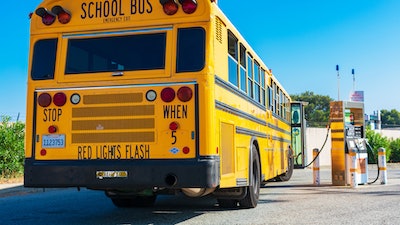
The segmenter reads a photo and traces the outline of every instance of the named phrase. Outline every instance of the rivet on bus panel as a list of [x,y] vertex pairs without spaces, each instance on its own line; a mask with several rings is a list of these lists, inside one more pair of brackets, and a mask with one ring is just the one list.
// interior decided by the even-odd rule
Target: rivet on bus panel
[[42,23],[46,25],[50,25],[53,24],[56,18],[56,15],[50,11],[45,8],[41,7],[42,8],[39,8],[35,11],[36,15],[37,15],[42,18]]

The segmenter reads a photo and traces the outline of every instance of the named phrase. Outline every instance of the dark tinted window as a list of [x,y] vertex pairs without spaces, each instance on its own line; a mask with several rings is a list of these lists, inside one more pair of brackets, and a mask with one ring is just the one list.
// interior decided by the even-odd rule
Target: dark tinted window
[[199,71],[203,69],[205,65],[205,29],[198,27],[194,28],[187,28],[179,29],[178,32],[177,58],[177,72],[192,72]]
[[32,61],[31,79],[36,80],[41,80],[52,79],[54,78],[55,64],[56,60],[57,44],[57,39],[46,39],[44,40],[40,40],[35,43]]
[[157,34],[145,34],[124,36],[81,39],[73,39],[69,40],[66,67],[66,74],[89,73],[103,72],[126,71],[144,70],[165,69],[166,39],[166,33],[159,33]]

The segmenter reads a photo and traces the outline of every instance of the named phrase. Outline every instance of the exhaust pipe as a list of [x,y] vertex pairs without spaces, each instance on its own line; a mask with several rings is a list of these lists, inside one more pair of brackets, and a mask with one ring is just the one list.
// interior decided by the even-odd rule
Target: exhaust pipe
[[170,187],[172,187],[176,185],[177,184],[177,180],[178,180],[175,174],[168,174],[165,178],[165,183]]

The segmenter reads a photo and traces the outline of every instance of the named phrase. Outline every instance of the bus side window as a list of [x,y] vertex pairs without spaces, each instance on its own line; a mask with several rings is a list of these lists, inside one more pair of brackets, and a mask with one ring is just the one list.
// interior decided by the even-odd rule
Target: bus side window
[[253,59],[251,55],[249,53],[247,56],[248,68],[247,72],[248,80],[248,95],[250,98],[254,98],[254,90],[253,83],[254,85],[253,70]]
[[244,92],[246,93],[247,91],[247,83],[246,70],[247,66],[246,61],[246,51],[247,51],[245,47],[241,42],[240,45],[240,89]]
[[57,47],[58,39],[46,39],[37,41],[34,46],[32,62],[31,77],[34,80],[44,80],[53,79],[54,77],[56,59]]
[[261,101],[263,102],[261,102],[263,106],[266,106],[266,93],[265,84],[266,86],[265,79],[265,74],[266,74],[264,69],[261,68]]
[[228,74],[229,82],[238,87],[238,40],[231,31],[228,30],[228,54],[229,52],[228,59]]

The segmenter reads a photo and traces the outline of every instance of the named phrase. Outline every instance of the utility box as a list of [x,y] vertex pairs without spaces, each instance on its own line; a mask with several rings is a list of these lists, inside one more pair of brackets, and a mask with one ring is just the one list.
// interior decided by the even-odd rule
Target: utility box
[[364,108],[364,104],[360,102],[335,101],[330,103],[330,118],[332,149],[331,147],[332,167],[332,184],[336,186],[345,186],[350,185],[351,179],[351,175],[350,171],[351,165],[351,159],[348,153],[353,149],[357,151],[356,157],[357,162],[356,175],[358,184],[366,184],[368,181],[368,162],[367,151],[365,141],[365,129]]

